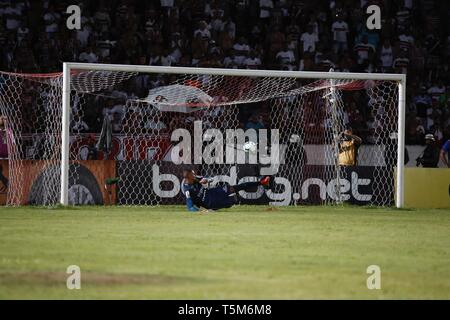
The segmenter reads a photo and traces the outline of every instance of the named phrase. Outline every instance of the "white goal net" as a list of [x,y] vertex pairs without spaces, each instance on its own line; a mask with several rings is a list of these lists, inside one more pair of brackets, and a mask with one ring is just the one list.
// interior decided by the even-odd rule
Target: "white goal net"
[[[332,77],[305,79],[300,72],[287,76],[274,72],[245,75],[223,72],[183,72],[183,68],[172,69],[170,73],[155,72],[133,68],[129,71],[101,70],[101,65],[92,70],[74,67],[70,68],[70,116],[69,135],[68,198],[70,204],[156,205],[184,203],[180,188],[182,170],[189,168],[204,176],[215,177],[212,185],[231,184],[255,180],[264,175],[274,175],[275,183],[268,191],[262,188],[239,192],[239,203],[246,204],[290,205],[348,203],[367,205],[390,206],[395,204],[395,185],[398,156],[399,108],[399,80],[395,78],[344,77],[340,80],[338,72]],[[7,201],[9,205],[54,205],[60,202],[61,190],[63,139],[63,74],[35,75],[0,73],[0,113],[4,120],[3,134],[8,146],[8,188]],[[349,143],[351,135],[361,138],[361,143]],[[255,150],[246,148],[248,140],[254,142]]]

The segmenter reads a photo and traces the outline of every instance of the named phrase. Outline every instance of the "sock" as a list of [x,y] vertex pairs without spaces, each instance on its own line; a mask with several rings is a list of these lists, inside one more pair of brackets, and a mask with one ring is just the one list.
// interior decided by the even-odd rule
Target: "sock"
[[259,182],[247,182],[239,184],[231,187],[233,188],[233,189],[236,193],[243,190],[247,190],[252,188],[256,188],[262,184],[258,181]]

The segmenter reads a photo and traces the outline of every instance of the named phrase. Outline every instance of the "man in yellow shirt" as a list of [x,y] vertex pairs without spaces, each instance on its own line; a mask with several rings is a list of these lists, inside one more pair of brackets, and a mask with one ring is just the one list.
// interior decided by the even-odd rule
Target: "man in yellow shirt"
[[350,128],[344,131],[341,135],[341,138],[339,144],[339,165],[344,166],[357,166],[358,149],[362,142],[361,138],[353,134],[352,129]]

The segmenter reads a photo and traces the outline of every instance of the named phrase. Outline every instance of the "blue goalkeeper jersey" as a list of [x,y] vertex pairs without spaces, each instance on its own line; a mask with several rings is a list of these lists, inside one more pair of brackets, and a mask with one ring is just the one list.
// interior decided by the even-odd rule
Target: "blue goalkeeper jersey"
[[183,179],[181,186],[182,192],[186,199],[186,204],[188,209],[190,210],[194,208],[195,208],[195,206],[199,207],[203,205],[201,200],[203,197],[204,189],[202,185],[197,181],[196,180],[193,184],[189,184]]
[[194,211],[192,209],[196,207],[201,207],[214,210],[217,209],[229,208],[235,204],[235,197],[231,195],[226,187],[217,187],[209,188],[206,186],[204,186],[198,182],[201,178],[192,184],[188,184],[184,179],[181,186],[183,194],[186,198],[186,203],[188,210]]

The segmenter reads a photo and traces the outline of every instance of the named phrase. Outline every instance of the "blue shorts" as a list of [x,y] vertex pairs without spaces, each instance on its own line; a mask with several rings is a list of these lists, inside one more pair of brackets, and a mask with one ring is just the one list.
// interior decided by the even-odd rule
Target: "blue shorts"
[[234,196],[230,196],[228,191],[221,187],[214,187],[216,188],[206,189],[205,188],[202,200],[203,207],[207,209],[218,209],[229,208],[233,206],[236,202],[235,198]]

